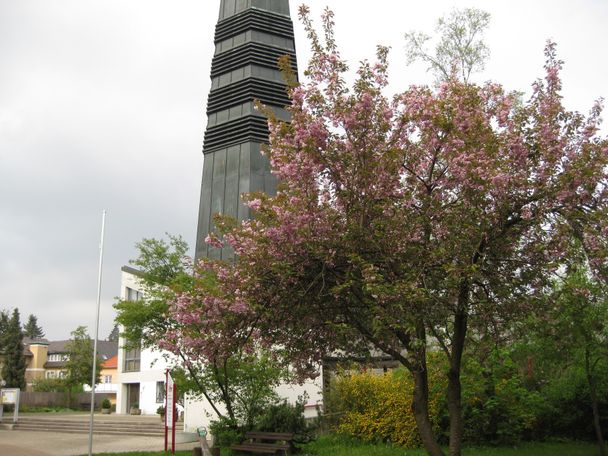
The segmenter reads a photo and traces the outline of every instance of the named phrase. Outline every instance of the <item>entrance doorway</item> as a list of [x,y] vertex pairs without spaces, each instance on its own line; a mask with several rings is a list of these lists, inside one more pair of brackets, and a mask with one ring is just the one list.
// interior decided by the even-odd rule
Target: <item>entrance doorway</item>
[[127,408],[126,413],[130,413],[131,408],[140,408],[140,383],[131,383],[127,385]]

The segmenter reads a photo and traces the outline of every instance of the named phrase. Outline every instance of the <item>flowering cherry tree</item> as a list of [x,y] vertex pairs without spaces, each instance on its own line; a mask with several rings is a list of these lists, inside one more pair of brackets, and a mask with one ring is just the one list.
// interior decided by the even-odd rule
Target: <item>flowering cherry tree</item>
[[481,86],[448,78],[436,88],[414,86],[391,98],[385,96],[388,80],[387,49],[379,46],[376,63],[362,62],[352,88],[345,82],[346,64],[341,58],[333,34],[333,14],[327,10],[323,17],[323,36],[317,35],[305,6],[299,10],[313,50],[305,82],[291,88],[291,123],[270,120],[269,162],[281,182],[276,196],[253,194],[245,196],[256,217],[238,224],[226,218],[217,218],[223,236],[210,235],[208,243],[231,246],[239,258],[235,264],[204,261],[202,267],[216,277],[213,287],[203,286],[178,299],[173,309],[186,328],[212,326],[213,330],[171,335],[185,348],[197,353],[226,349],[232,340],[251,340],[260,346],[278,348],[302,376],[314,375],[314,367],[327,353],[369,353],[370,348],[392,356],[409,370],[414,380],[413,412],[423,444],[431,456],[442,455],[429,418],[426,352],[430,349],[442,350],[449,363],[447,400],[450,419],[450,455],[459,456],[463,432],[460,373],[467,337],[482,330],[488,322],[508,319],[525,310],[546,288],[552,273],[565,260],[566,244],[576,235],[588,250],[595,272],[602,275],[606,267],[608,141],[597,136],[602,104],[596,103],[588,117],[566,110],[561,103],[560,63],[553,42],[546,45],[545,76],[534,83],[531,98],[525,102],[493,82]]

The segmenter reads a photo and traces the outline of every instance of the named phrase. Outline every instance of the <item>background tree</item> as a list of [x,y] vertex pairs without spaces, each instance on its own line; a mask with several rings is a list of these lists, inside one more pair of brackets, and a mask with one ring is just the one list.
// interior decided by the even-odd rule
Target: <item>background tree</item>
[[457,78],[464,82],[468,82],[472,73],[483,70],[490,53],[489,49],[483,41],[483,34],[490,22],[490,14],[481,10],[473,8],[467,8],[462,10],[454,9],[451,14],[438,20],[436,30],[439,40],[433,56],[426,48],[426,44],[431,40],[430,36],[420,32],[413,31],[405,34],[408,63],[412,63],[418,60],[426,62],[438,81],[442,81]]
[[120,334],[118,324],[115,324],[112,329],[110,333],[107,338],[108,341],[118,342]]
[[[240,260],[233,265],[207,262],[203,267],[214,272],[218,283],[179,299],[195,304],[186,310],[176,305],[176,318],[208,318],[210,301],[221,333],[232,308],[248,317],[267,346],[278,346],[303,374],[326,354],[339,350],[359,352],[375,348],[401,362],[414,378],[413,411],[421,438],[430,456],[443,455],[429,419],[427,351],[430,335],[446,357],[450,455],[460,456],[463,432],[461,368],[469,333],[485,327],[489,321],[507,321],[525,313],[542,297],[558,264],[563,262],[572,233],[572,216],[586,228],[606,230],[608,143],[597,136],[601,107],[597,102],[588,118],[566,110],[561,103],[560,63],[551,42],[546,47],[545,79],[534,82],[531,99],[524,104],[497,84],[473,85],[452,76],[434,89],[415,86],[389,100],[384,94],[387,84],[387,50],[379,47],[377,63],[362,63],[352,90],[345,82],[346,63],[341,60],[334,37],[332,13],[323,15],[324,41],[317,34],[308,17],[308,9],[300,11],[314,51],[307,72],[309,81],[292,90],[291,124],[270,120],[270,162],[281,183],[275,198],[264,194],[248,195],[248,204],[257,217],[240,223],[220,217],[217,224]],[[589,235],[599,265],[605,265],[605,237]],[[204,335],[181,341],[193,349],[206,341]],[[212,235],[208,243],[220,247],[223,241]]]
[[93,362],[93,353],[94,349],[92,340],[89,336],[85,326],[79,326],[77,329],[71,332],[71,338],[65,347],[68,354],[68,359],[65,366],[66,372],[66,376],[64,380],[69,393],[68,404],[71,400],[71,392],[80,391],[83,385],[87,385],[91,386],[94,362],[96,367],[96,384],[100,382],[101,360],[98,356]]
[[33,380],[32,387],[33,391],[38,392],[59,392],[63,393],[68,391],[68,388],[64,379],[60,378],[41,378]]
[[11,317],[5,330],[3,339],[5,362],[2,371],[2,378],[6,383],[6,388],[19,388],[24,390],[26,385],[25,378],[26,361],[24,355],[23,337],[21,329],[20,317],[18,309],[14,309]]
[[8,331],[10,318],[9,314],[7,310],[2,309],[0,312],[0,353],[4,352],[3,351],[4,343],[4,339]]
[[531,353],[535,354],[538,367],[550,371],[544,381],[550,383],[561,377],[568,377],[562,373],[578,368],[582,371],[586,383],[593,426],[601,456],[608,454],[602,431],[598,389],[608,367],[608,300],[605,285],[593,280],[591,272],[584,265],[585,258],[579,251],[570,255],[572,259],[563,278],[556,279],[552,292],[548,295],[546,304],[539,307],[524,327],[529,333],[521,339],[527,342]]
[[[247,344],[250,338],[250,322],[240,315],[224,313],[222,329],[206,324],[201,320],[198,306],[193,314],[188,314],[188,309],[194,306],[187,298],[195,288],[203,287],[207,289],[213,288],[214,278],[210,273],[193,274],[191,261],[186,256],[188,247],[181,237],[168,235],[168,240],[145,239],[137,245],[139,257],[131,262],[140,272],[140,282],[143,292],[142,298],[136,302],[120,301],[114,306],[117,311],[116,321],[123,327],[127,343],[138,344],[145,348],[164,349],[177,356],[173,373],[180,386],[180,390],[206,399],[222,423],[234,431],[238,428],[250,428],[264,410],[263,405],[269,406],[277,400],[273,388],[289,375],[287,370],[265,354],[263,350],[255,350]],[[194,347],[182,342],[200,337],[205,333],[205,340]],[[219,309],[212,300],[208,300],[210,313]],[[213,321],[217,323],[220,319],[219,313]],[[181,308],[179,315],[173,311]],[[226,337],[219,337],[220,332]],[[219,294],[216,299],[221,302]]]
[[45,336],[44,332],[40,326],[38,326],[37,318],[34,314],[30,314],[27,323],[23,327],[23,336],[32,339],[41,339]]
[[130,262],[141,274],[140,283],[143,293],[142,299],[138,301],[120,300],[114,306],[117,312],[116,323],[123,327],[125,339],[133,343],[140,344],[145,348],[155,347],[162,338],[168,327],[167,312],[169,304],[179,292],[191,286],[192,279],[187,270],[188,261],[187,257],[188,245],[181,237],[167,234],[169,240],[144,239],[135,245],[139,256]]

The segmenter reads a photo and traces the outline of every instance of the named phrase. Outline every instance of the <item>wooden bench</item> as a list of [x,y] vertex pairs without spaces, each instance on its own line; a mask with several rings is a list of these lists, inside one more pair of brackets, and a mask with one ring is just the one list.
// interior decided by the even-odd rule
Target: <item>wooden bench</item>
[[229,448],[234,451],[263,454],[281,454],[283,455],[295,453],[294,438],[294,433],[288,433],[262,432],[254,431],[245,433],[245,439],[241,444],[233,445]]

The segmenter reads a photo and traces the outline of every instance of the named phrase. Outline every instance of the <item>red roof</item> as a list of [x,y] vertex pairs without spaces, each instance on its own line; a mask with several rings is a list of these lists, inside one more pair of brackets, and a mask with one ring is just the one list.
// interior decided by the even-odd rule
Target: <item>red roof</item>
[[102,367],[108,369],[117,368],[118,362],[117,363],[118,358],[117,355],[108,359],[102,363]]

